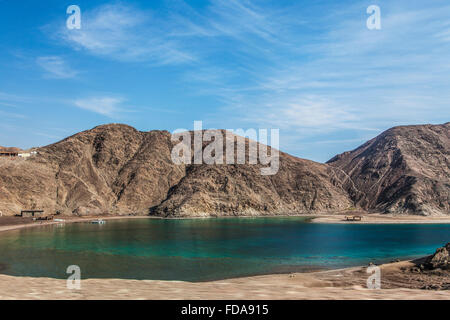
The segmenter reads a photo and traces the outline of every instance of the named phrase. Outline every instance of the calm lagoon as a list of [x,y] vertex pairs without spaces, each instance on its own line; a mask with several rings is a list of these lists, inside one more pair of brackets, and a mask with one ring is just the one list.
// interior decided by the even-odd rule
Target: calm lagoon
[[333,224],[311,223],[307,217],[264,218],[169,219],[132,219],[110,220],[105,224],[74,223],[21,229],[0,234],[0,273],[19,276],[67,278],[66,270],[69,265],[79,265],[82,278],[110,278],[203,281],[263,274],[340,268],[367,264],[369,262],[381,263],[396,259],[409,259],[431,254],[439,247],[450,241],[450,224]]

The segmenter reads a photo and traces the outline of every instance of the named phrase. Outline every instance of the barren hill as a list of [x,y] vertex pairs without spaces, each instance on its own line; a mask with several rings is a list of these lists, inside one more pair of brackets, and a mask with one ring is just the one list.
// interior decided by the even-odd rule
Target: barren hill
[[331,166],[335,167],[335,175],[339,180],[344,182],[344,186],[355,203],[365,209],[385,212],[427,215],[435,215],[450,214],[450,122],[442,125],[420,125],[395,127],[388,130],[354,150],[340,154],[327,162]]
[[[284,153],[280,153],[280,169],[275,175],[260,175],[261,165],[240,164],[206,165],[187,165],[186,174],[179,183],[169,190],[167,198],[158,206],[151,210],[153,214],[164,216],[201,215],[269,215],[332,211],[349,209],[352,205],[346,193],[342,188],[338,181],[330,178],[328,166],[315,162],[294,157]],[[248,152],[248,139],[246,148]]]
[[172,162],[171,155],[173,144],[167,131],[140,132],[130,126],[114,124],[101,126],[74,135],[54,144],[38,149],[38,154],[26,160],[0,160],[0,209],[4,214],[13,215],[24,209],[40,208],[49,213],[60,212],[64,214],[90,215],[103,213],[118,214],[145,214],[186,216],[297,213],[347,209],[352,203],[336,178],[329,178],[329,166],[280,153],[280,168],[277,174],[272,176],[261,176],[258,166],[246,164],[238,165],[177,165]]

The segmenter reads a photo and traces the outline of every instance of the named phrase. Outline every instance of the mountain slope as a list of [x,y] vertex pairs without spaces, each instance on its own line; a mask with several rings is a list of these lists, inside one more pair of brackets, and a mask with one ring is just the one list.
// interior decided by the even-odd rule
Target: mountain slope
[[127,213],[131,212],[142,213],[148,212],[148,208],[158,204],[165,198],[168,189],[179,181],[184,175],[184,168],[172,164],[170,154],[172,146],[169,133],[165,131],[140,132],[126,125],[105,125],[77,134],[57,143],[38,149],[38,155],[25,161],[4,161],[0,163],[0,177],[1,185],[0,210],[9,214],[16,213],[25,208],[42,208],[51,213],[58,211],[69,214]]
[[[263,166],[259,164],[253,165],[247,164],[219,165],[188,165],[185,177],[175,186],[170,190],[167,199],[162,204],[152,209],[153,214],[163,216],[182,216],[187,214],[207,216],[212,215],[267,215],[332,211],[348,209],[351,205],[349,198],[338,182],[330,178],[328,166],[315,162],[294,157],[284,153],[280,152],[280,164],[278,172],[273,175],[261,175],[260,170]],[[246,151],[250,150],[246,139]],[[236,140],[244,138],[235,136]]]
[[388,130],[354,150],[340,154],[327,162],[331,166],[335,168],[334,174],[343,184],[353,201],[364,209],[395,213],[402,213],[426,215],[435,215],[450,214],[450,122],[442,125],[422,125],[394,127]]

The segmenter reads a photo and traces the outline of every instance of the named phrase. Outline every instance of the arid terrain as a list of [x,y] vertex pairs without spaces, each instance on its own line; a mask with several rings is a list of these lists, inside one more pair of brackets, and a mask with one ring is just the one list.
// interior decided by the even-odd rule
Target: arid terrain
[[[0,158],[0,211],[5,215],[13,215],[27,209],[42,209],[48,214],[56,214],[81,216],[102,214],[125,215],[153,215],[166,217],[203,216],[274,215],[333,213],[356,209],[371,212],[440,216],[449,214],[450,192],[450,122],[442,125],[407,126],[390,129],[354,150],[337,156],[325,164],[302,159],[280,152],[280,169],[275,175],[260,175],[261,165],[239,164],[217,165],[197,164],[174,164],[171,158],[171,151],[175,143],[167,131],[140,132],[129,126],[117,124],[105,125],[76,134],[52,145],[34,149],[38,154],[27,159]],[[250,142],[246,139],[246,151]],[[209,144],[204,142],[203,149]]]

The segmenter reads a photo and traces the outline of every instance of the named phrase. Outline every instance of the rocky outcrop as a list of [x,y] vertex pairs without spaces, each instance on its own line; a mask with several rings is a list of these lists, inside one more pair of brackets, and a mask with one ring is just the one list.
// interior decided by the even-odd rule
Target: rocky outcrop
[[437,215],[450,215],[450,122],[442,125],[422,125],[394,127],[384,132],[377,137],[367,142],[355,150],[338,155],[327,162],[334,170],[333,174],[339,181],[343,181],[343,185],[356,205],[368,210],[400,214]]
[[432,270],[437,269],[446,270],[450,270],[450,243],[447,243],[444,247],[438,248],[435,253],[432,256],[428,257],[425,263],[425,267]]

